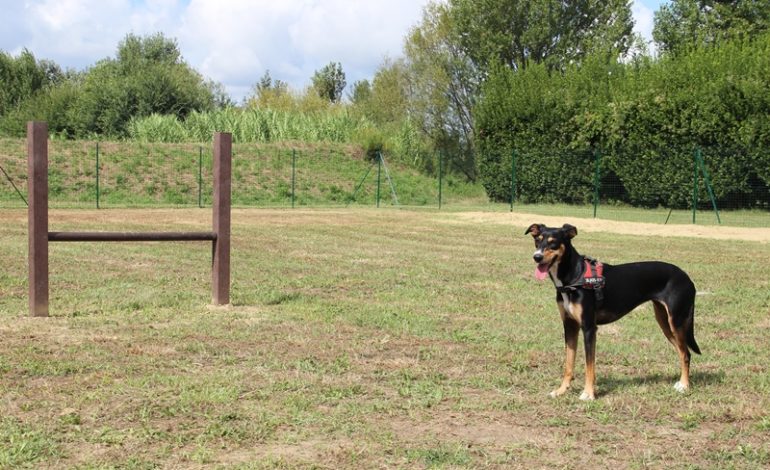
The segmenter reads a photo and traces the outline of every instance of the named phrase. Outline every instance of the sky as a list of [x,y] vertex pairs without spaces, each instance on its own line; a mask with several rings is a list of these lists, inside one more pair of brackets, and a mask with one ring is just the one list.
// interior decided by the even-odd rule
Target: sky
[[[161,32],[168,38],[175,39],[185,61],[208,79],[222,83],[236,103],[249,95],[254,84],[269,70],[272,77],[287,82],[293,90],[301,90],[308,86],[313,73],[331,62],[340,62],[348,84],[371,77],[386,58],[394,59],[401,56],[404,39],[409,30],[419,22],[428,0],[0,0],[0,50],[16,56],[26,47],[38,59],[52,60],[65,69],[82,70],[105,58],[115,57],[118,44],[129,33],[144,36]],[[636,23],[635,30],[650,41],[654,13],[665,0],[634,0],[632,10]]]

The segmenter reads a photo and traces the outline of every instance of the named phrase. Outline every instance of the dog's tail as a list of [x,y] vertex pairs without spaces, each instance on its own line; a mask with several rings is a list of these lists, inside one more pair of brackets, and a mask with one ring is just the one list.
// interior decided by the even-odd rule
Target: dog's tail
[[694,334],[694,306],[695,305],[691,306],[690,316],[686,333],[686,340],[687,344],[692,351],[700,355],[701,353],[700,349],[695,339]]

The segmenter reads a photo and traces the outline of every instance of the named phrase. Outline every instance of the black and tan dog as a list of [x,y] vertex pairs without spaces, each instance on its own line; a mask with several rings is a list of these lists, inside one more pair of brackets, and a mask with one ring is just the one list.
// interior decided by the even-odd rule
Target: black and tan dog
[[646,301],[652,301],[656,318],[665,336],[678,349],[681,365],[681,376],[674,388],[683,393],[689,386],[690,349],[700,354],[693,332],[695,286],[686,273],[675,265],[657,261],[638,262],[618,265],[603,264],[579,254],[572,245],[572,240],[577,234],[576,227],[566,224],[560,228],[549,228],[542,224],[533,224],[524,232],[533,236],[536,249],[533,257],[537,265],[535,273],[538,279],[551,278],[557,289],[556,300],[563,324],[566,347],[566,356],[563,381],[550,395],[554,397],[564,394],[570,386],[573,374],[579,331],[583,331],[586,361],[585,387],[580,399],[592,401],[595,397],[595,351],[597,326],[616,321]]

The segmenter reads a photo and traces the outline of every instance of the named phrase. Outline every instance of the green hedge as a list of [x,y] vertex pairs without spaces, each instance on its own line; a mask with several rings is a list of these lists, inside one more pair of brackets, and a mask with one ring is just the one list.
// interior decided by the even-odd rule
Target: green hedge
[[[517,154],[517,196],[525,201],[584,202],[589,198],[594,165],[586,162],[588,149],[600,149],[602,156],[603,197],[642,206],[686,207],[692,199],[693,151],[701,147],[716,195],[722,204],[739,207],[766,205],[770,174],[770,78],[770,34],[749,42],[729,43],[670,58],[653,59],[642,57],[626,62],[596,56],[564,71],[549,71],[543,66],[534,64],[516,73],[504,67],[494,67],[475,112],[477,127],[479,172],[490,199],[504,201],[510,199],[511,151]],[[606,188],[611,182],[619,186]]]

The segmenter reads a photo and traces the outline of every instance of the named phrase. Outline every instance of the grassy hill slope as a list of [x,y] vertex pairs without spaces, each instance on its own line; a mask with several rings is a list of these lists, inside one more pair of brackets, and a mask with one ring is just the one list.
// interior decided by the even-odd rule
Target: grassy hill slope
[[[125,142],[61,141],[55,140],[49,143],[49,194],[51,207],[95,207],[97,195],[97,146],[98,150],[98,188],[100,206],[189,206],[210,204],[212,196],[212,153],[210,144],[169,144]],[[340,205],[349,203],[375,204],[378,167],[369,160],[358,147],[343,144],[323,143],[281,142],[283,143],[233,144],[233,204],[237,206],[291,206],[293,186],[294,205],[305,206]],[[431,206],[438,204],[438,181],[413,169],[387,161],[387,167],[400,205]],[[26,197],[26,145],[24,139],[0,139],[0,164],[21,193]],[[471,185],[449,177],[444,180],[443,201],[471,200],[481,202],[487,200],[480,185]],[[25,205],[6,176],[0,172],[0,207],[19,207]],[[385,169],[381,169],[381,204],[394,204]],[[360,188],[353,199],[354,191],[360,183]]]

